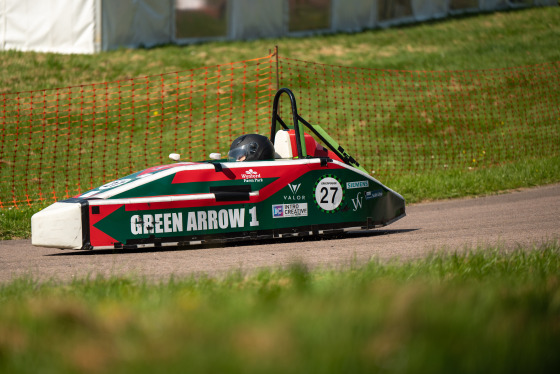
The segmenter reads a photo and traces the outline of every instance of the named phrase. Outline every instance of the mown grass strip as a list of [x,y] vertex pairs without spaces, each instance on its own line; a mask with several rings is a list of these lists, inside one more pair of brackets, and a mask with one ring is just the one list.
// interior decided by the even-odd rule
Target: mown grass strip
[[526,159],[497,167],[483,168],[470,168],[466,170],[450,170],[434,171],[429,173],[411,174],[388,179],[383,182],[403,195],[408,203],[414,203],[431,200],[455,198],[470,196],[476,196],[489,195],[509,190],[531,187],[553,183],[560,181],[560,156],[538,159]]
[[39,367],[48,372],[185,372],[241,372],[245,373],[310,372],[556,372],[560,367],[557,349],[560,339],[560,244],[554,241],[508,252],[498,247],[472,249],[448,254],[441,252],[414,262],[381,263],[375,260],[349,269],[311,271],[303,264],[295,264],[284,270],[264,270],[248,275],[238,272],[219,278],[205,277],[176,279],[155,283],[132,277],[81,279],[65,284],[54,281],[41,284],[30,279],[19,279],[0,287],[0,371],[16,373],[34,372]]

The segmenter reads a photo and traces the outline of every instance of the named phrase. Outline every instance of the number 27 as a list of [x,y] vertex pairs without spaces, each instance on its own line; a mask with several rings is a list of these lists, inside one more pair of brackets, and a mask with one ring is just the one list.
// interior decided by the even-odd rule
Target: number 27
[[[321,193],[323,194],[320,201],[323,204],[327,204],[329,203],[327,199],[329,196],[329,189],[326,188],[328,187],[324,187],[322,188],[321,189]],[[334,204],[335,202],[335,197],[338,191],[338,187],[330,187],[330,191],[334,191],[332,193],[331,204]]]

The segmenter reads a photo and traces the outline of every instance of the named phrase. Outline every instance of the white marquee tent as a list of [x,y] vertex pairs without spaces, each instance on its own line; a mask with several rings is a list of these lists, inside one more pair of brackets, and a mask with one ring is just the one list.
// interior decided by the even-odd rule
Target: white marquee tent
[[248,39],[343,31],[356,31],[446,17],[454,14],[509,9],[521,7],[557,5],[557,0],[0,0],[0,50],[12,50],[66,53],[92,53],[124,47],[149,47],[167,43],[185,44],[208,40],[225,40]]

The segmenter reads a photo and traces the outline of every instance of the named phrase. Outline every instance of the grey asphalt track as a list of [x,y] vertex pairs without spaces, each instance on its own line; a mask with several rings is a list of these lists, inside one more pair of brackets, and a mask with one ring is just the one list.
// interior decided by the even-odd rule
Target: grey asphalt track
[[176,277],[200,274],[219,275],[239,270],[249,272],[262,267],[283,267],[295,262],[302,262],[311,267],[337,268],[378,258],[382,260],[419,258],[437,250],[454,251],[472,247],[498,244],[506,248],[514,248],[520,245],[530,245],[560,239],[560,184],[556,184],[493,196],[425,203],[408,206],[406,217],[384,228],[365,232],[349,233],[342,237],[315,239],[289,239],[216,247],[192,247],[188,249],[171,248],[128,251],[80,251],[33,247],[28,240],[0,241],[0,282],[6,282],[18,277],[27,276],[43,281],[51,279],[65,281],[77,278],[118,275],[140,276],[152,280],[167,280],[172,274]]

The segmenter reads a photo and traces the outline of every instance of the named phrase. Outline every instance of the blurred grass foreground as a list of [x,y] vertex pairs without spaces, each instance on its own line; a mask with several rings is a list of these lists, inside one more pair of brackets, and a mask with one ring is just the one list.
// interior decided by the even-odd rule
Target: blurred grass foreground
[[129,276],[75,280],[67,285],[56,281],[37,283],[31,278],[22,278],[0,286],[0,373],[54,372],[59,373],[144,373],[155,372],[306,373],[314,372],[471,373],[477,372],[510,373],[514,372],[555,373],[560,369],[558,349],[560,342],[560,247],[556,241],[535,246],[507,252],[499,248],[478,248],[455,254],[434,253],[431,257],[412,262],[383,264],[375,260],[343,270],[309,270],[305,265],[296,263],[284,270],[265,269],[251,275],[235,272],[221,278],[201,276],[155,283]]

